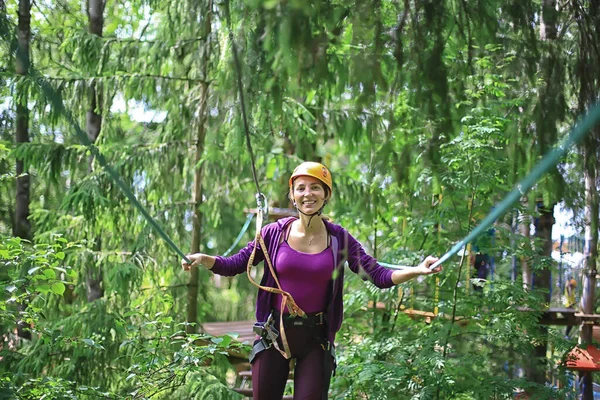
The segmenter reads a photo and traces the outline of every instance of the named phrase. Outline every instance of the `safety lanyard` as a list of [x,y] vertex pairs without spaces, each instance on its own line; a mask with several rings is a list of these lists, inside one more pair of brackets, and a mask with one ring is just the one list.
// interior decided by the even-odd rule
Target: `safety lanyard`
[[[247,275],[250,282],[259,289],[282,296],[280,317],[279,320],[279,328],[284,349],[285,350],[281,350],[276,340],[273,341],[273,345],[285,359],[291,358],[291,353],[287,339],[283,320],[284,318],[284,310],[287,308],[291,316],[305,317],[306,313],[299,307],[289,292],[283,290],[273,267],[268,251],[267,247],[261,234],[262,225],[266,207],[262,205],[267,205],[266,198],[261,194],[257,194],[257,208],[256,231],[254,245],[252,252],[248,260],[247,267]],[[277,287],[264,286],[255,282],[251,275],[251,271],[256,252],[260,245],[263,252],[265,261],[274,280]]]

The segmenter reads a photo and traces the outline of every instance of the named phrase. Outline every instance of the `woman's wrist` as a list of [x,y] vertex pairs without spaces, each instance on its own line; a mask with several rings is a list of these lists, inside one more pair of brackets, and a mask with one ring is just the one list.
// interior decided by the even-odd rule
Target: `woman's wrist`
[[213,267],[216,261],[216,258],[213,256],[204,255],[202,265],[207,269],[211,270]]
[[214,256],[210,256],[202,253],[195,253],[188,256],[191,262],[192,267],[193,266],[201,266],[207,269],[212,269],[215,263],[216,259]]
[[422,274],[413,269],[407,268],[408,269],[401,270],[397,270],[392,273],[392,282],[396,285],[403,283],[420,275]]

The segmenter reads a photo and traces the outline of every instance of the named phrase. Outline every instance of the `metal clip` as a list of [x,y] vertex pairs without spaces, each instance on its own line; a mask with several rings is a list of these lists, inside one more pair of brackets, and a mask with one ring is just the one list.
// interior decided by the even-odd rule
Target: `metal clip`
[[263,193],[256,193],[255,197],[256,197],[257,208],[257,212],[262,213],[265,217],[268,216],[268,201],[266,197]]
[[265,339],[271,342],[275,342],[279,336],[279,332],[275,328],[273,324],[273,316],[274,315],[270,314],[266,322],[262,323],[258,322],[253,325],[253,332],[255,333],[263,339]]

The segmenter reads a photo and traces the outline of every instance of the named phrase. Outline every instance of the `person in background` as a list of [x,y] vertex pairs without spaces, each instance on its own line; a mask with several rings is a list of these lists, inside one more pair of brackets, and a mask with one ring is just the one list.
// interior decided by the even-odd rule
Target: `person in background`
[[[480,280],[487,280],[488,275],[490,268],[490,259],[489,255],[481,253],[476,253],[472,260],[473,266],[476,271],[476,277]],[[474,291],[483,292],[483,282],[479,280],[474,286]]]
[[[577,281],[570,275],[565,285],[563,299],[564,306],[569,309],[574,309],[576,305],[576,295]],[[568,325],[565,330],[565,338],[568,339],[571,331],[574,325]]]
[[[251,354],[253,396],[255,400],[281,399],[288,379],[290,358],[296,359],[294,374],[294,398],[308,400],[326,399],[332,373],[335,368],[334,341],[343,319],[344,264],[354,273],[359,273],[380,288],[388,288],[419,276],[439,272],[441,267],[432,271],[429,267],[439,259],[428,256],[417,267],[393,271],[380,265],[346,229],[327,220],[322,214],[332,195],[333,183],[330,172],[324,165],[314,162],[304,162],[295,169],[289,179],[289,197],[300,216],[284,218],[263,227],[260,233],[266,245],[257,248],[253,264],[266,260],[261,285],[270,290],[258,290],[255,331],[259,336],[255,342]],[[246,272],[255,244],[253,240],[235,255],[228,257],[212,256],[199,253],[187,255],[191,263],[182,260],[182,268],[188,271],[191,267],[202,266],[219,275],[232,276]],[[294,311],[296,305],[305,315]]]

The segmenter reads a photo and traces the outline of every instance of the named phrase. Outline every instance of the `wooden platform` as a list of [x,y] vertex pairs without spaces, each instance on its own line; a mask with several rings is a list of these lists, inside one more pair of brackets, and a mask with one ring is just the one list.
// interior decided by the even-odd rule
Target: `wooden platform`
[[[412,309],[405,309],[401,311],[408,316],[413,319],[420,318],[425,319],[425,323],[430,323],[432,319],[437,317],[440,315],[437,315],[432,312],[418,310]],[[462,326],[466,325],[469,320],[463,316],[455,316],[454,322]],[[443,317],[448,320],[452,319],[451,315],[445,314],[444,313]]]
[[[569,325],[578,326],[582,324],[587,324],[600,326],[600,315],[594,314],[582,314],[573,309],[563,308],[551,308],[543,312],[542,311],[539,321],[540,325],[548,325],[565,326]],[[428,324],[436,315],[432,312],[410,309],[404,309],[403,312],[413,319],[418,318],[425,319]],[[463,324],[467,322],[469,319],[458,315],[454,320]],[[522,307],[518,309],[518,311],[525,312],[534,312],[534,310]],[[444,315],[445,318],[450,318],[450,315]],[[600,328],[599,326],[598,332],[600,332]]]
[[[600,325],[600,315],[594,314],[584,314],[577,311],[577,310],[565,308],[549,308],[549,309],[541,313],[539,323],[543,325],[561,325],[565,326],[570,325],[578,325],[582,324]],[[517,309],[522,312],[533,312],[535,311],[524,307]]]
[[[583,323],[596,325],[594,328],[594,335],[596,340],[600,341],[600,315],[592,315],[582,314],[572,309],[560,308],[551,308],[541,314],[540,320],[540,324],[547,325],[571,325],[578,326]],[[255,321],[247,320],[249,321],[217,322],[206,323],[202,324],[201,331],[214,336],[221,336],[229,333],[238,335],[235,340],[239,342],[251,345],[257,337],[252,330]],[[413,319],[424,319],[428,322],[437,317],[433,312],[410,309],[405,309],[401,311]],[[468,319],[461,316],[457,316],[454,321],[461,324],[467,323]],[[530,309],[523,308],[518,311],[525,312],[535,312]],[[444,318],[450,318],[450,315],[444,315]]]

